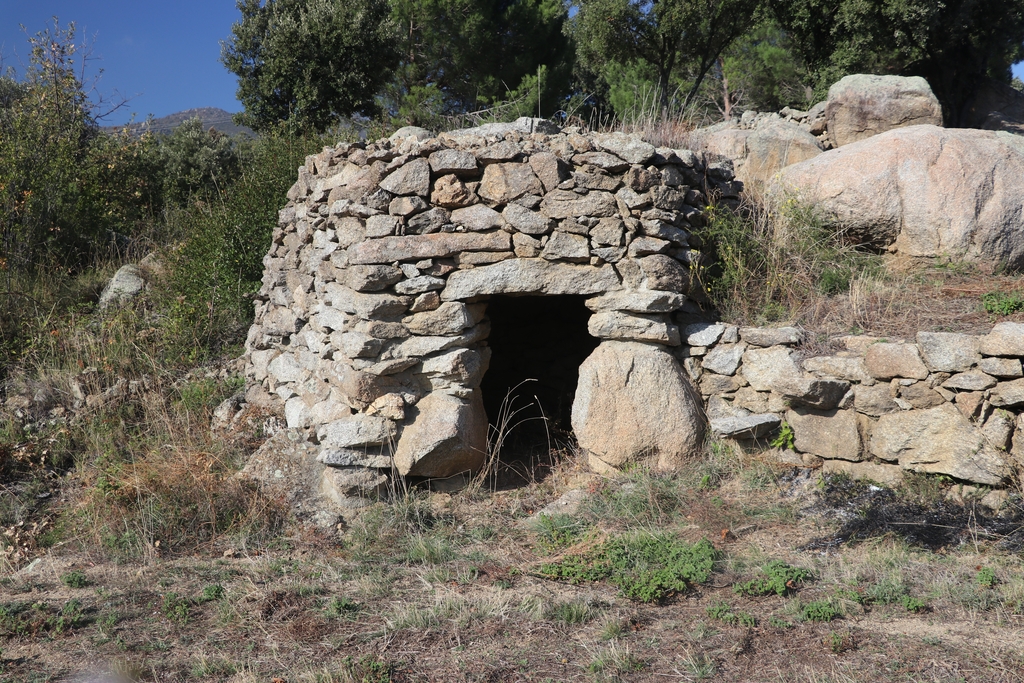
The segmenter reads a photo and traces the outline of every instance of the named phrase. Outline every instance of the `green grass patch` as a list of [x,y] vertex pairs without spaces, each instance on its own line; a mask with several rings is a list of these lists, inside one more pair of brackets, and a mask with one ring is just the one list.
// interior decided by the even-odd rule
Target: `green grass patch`
[[70,588],[84,588],[90,583],[84,573],[76,570],[67,573],[61,576],[61,582],[66,586]]
[[781,596],[792,590],[796,589],[799,584],[812,578],[811,573],[806,570],[793,567],[784,562],[777,560],[772,560],[763,566],[761,570],[762,575],[747,582],[735,585],[734,590],[737,594],[751,596],[762,596],[774,593]]
[[568,602],[555,604],[546,611],[545,618],[551,621],[555,621],[571,625],[588,623],[594,619],[598,614],[600,610],[588,601],[582,600],[573,600]]
[[540,547],[546,551],[551,552],[571,546],[582,539],[587,529],[586,525],[569,515],[561,514],[551,515],[541,514],[536,523],[536,530]]
[[539,574],[551,579],[567,581],[575,584],[584,582],[605,580],[617,587],[626,597],[643,602],[657,602],[673,594],[685,592],[689,586],[707,582],[719,554],[707,539],[690,544],[663,533],[635,532],[611,538],[590,551],[567,557],[560,561],[542,565]]
[[986,293],[981,296],[981,303],[984,310],[991,315],[1002,316],[1007,316],[1017,312],[1024,311],[1024,292],[1011,292],[994,291]]

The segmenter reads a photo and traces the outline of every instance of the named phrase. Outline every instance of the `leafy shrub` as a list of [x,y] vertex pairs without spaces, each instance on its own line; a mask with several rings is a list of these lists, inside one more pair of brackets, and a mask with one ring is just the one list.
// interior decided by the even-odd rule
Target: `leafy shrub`
[[644,602],[659,601],[673,594],[686,591],[689,585],[707,582],[719,554],[706,538],[692,545],[662,533],[637,532],[612,538],[590,552],[570,556],[558,562],[542,565],[539,573],[549,578],[575,582],[606,580],[617,587],[627,597]]
[[806,570],[793,567],[779,560],[771,560],[762,569],[763,576],[735,586],[734,591],[738,594],[752,596],[761,596],[773,593],[781,596],[791,590],[795,590],[796,585],[811,578],[811,573]]
[[157,139],[163,201],[171,205],[188,206],[195,200],[211,201],[216,199],[219,192],[223,192],[237,177],[240,161],[236,141],[230,137],[213,129],[205,130],[201,120],[197,117],[179,124],[172,132]]
[[757,625],[757,619],[752,615],[744,611],[735,612],[731,606],[724,602],[720,602],[707,607],[706,612],[709,617],[730,625],[737,625],[752,628]]
[[981,296],[981,301],[983,309],[988,313],[992,315],[1007,316],[1020,311],[1024,311],[1024,292],[1017,292],[1011,293],[999,291],[987,292]]
[[800,615],[804,621],[823,622],[829,622],[841,616],[841,611],[827,600],[818,600],[800,605]]
[[347,655],[341,664],[343,673],[342,680],[360,681],[360,683],[388,683],[392,682],[393,665],[375,655],[366,655],[357,660]]
[[994,570],[990,567],[982,567],[978,569],[976,576],[976,582],[978,586],[985,588],[993,588],[996,584],[996,578]]
[[783,422],[776,437],[771,441],[770,445],[774,448],[789,450],[795,449],[795,433],[791,425],[786,422]]
[[18,636],[35,635],[41,633],[65,633],[86,624],[85,610],[79,601],[72,599],[58,609],[44,602],[0,604],[0,636]]
[[909,612],[918,612],[925,611],[927,606],[926,602],[922,599],[910,596],[911,595],[903,595],[900,600],[901,605]]
[[327,604],[325,610],[328,617],[339,619],[345,619],[354,620],[357,614],[363,608],[360,604],[345,596],[333,597]]
[[189,601],[174,592],[168,592],[164,596],[162,604],[162,612],[169,620],[180,626],[186,625],[190,619],[191,615],[191,609]]
[[225,595],[224,587],[220,584],[212,584],[204,587],[197,601],[200,603],[213,602],[218,601],[223,599]]
[[278,211],[286,203],[286,193],[295,181],[297,168],[308,154],[322,146],[323,138],[270,134],[260,138],[241,160],[239,177],[216,201],[199,204],[172,214],[173,233],[185,241],[173,254],[170,281],[170,325],[175,333],[171,335],[195,360],[207,353],[217,353],[227,345],[240,343],[253,318],[252,296],[260,289],[263,270],[263,258],[268,250]]
[[66,586],[70,588],[82,588],[88,585],[88,581],[84,573],[80,571],[72,571],[61,576],[61,582]]

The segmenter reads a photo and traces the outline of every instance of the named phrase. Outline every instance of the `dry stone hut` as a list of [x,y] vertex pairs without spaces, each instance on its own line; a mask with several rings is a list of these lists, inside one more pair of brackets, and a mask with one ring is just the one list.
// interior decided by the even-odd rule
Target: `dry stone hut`
[[[636,464],[677,471],[703,440],[706,424],[716,436],[760,448],[780,434],[779,462],[895,484],[906,470],[947,475],[968,486],[1001,487],[1024,470],[1024,323],[1001,322],[985,335],[921,332],[910,342],[851,335],[832,339],[835,355],[808,357],[798,328],[764,329],[701,321],[690,297],[693,268],[703,259],[693,228],[702,225],[709,197],[737,198],[731,168],[687,151],[655,148],[633,136],[555,129],[541,120],[525,119],[435,136],[412,130],[369,145],[339,145],[306,159],[273,237],[246,351],[247,402],[282,414],[289,426],[255,453],[243,474],[267,483],[281,482],[297,509],[315,509],[318,492],[341,508],[360,505],[393,474],[440,479],[480,469],[488,452],[488,424],[501,423],[503,400],[539,403],[515,418],[542,417],[573,433],[600,473]],[[1007,498],[1002,491],[984,495],[994,507]]]
[[737,197],[730,166],[709,165],[690,151],[657,148],[625,133],[583,135],[533,118],[428,137],[423,130],[370,144],[343,144],[307,158],[274,233],[246,353],[250,403],[272,404],[282,410],[290,430],[303,430],[323,469],[324,485],[337,500],[379,486],[393,467],[400,475],[441,478],[479,469],[486,455],[488,420],[495,420],[505,397],[531,379],[522,391],[538,399],[546,417],[571,427],[596,468],[609,469],[636,462],[673,470],[703,442],[705,420],[701,401],[679,359],[680,330],[672,316],[686,305],[693,265],[701,255],[691,247],[691,228],[702,224],[708,192]]

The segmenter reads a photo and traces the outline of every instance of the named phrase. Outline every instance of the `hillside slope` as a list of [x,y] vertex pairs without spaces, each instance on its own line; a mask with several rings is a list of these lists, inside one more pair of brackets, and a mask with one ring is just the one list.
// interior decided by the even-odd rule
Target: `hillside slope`
[[[233,114],[220,108],[205,107],[189,109],[159,118],[133,123],[129,127],[134,132],[150,131],[154,133],[168,133],[185,121],[197,117],[202,120],[204,127],[213,128],[228,135],[243,133],[250,136],[255,137],[255,133],[249,128],[235,124],[232,119]],[[120,128],[120,126],[114,126],[108,128]]]

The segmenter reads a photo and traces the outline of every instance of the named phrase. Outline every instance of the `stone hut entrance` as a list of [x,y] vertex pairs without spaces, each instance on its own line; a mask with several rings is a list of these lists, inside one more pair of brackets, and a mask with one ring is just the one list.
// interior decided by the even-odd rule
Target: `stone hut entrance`
[[585,297],[564,295],[549,297],[522,297],[494,296],[488,301],[487,314],[491,323],[491,333],[488,339],[491,356],[489,366],[481,384],[485,409],[492,432],[503,428],[508,435],[504,443],[502,458],[530,455],[551,445],[549,437],[561,442],[571,430],[571,412],[581,364],[598,346],[599,340],[589,334],[586,328],[592,313],[585,307]]

